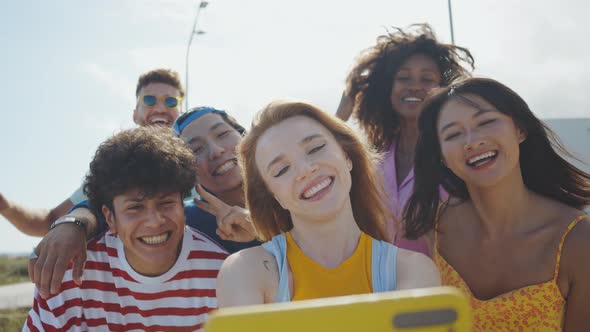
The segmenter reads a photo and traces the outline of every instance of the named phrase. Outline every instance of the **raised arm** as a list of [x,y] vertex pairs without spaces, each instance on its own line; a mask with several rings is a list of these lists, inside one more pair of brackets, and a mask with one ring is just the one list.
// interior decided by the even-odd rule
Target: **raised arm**
[[31,260],[28,265],[30,278],[36,285],[42,298],[46,298],[51,294],[57,293],[68,265],[71,261],[73,265],[73,279],[77,284],[81,284],[81,279],[86,258],[86,240],[92,238],[97,232],[99,228],[97,219],[90,210],[85,207],[78,207],[62,218],[70,217],[74,217],[82,221],[83,225],[82,227],[72,223],[62,223],[58,225],[45,236],[35,249],[38,256],[37,260]]
[[72,202],[68,199],[65,200],[57,206],[52,209],[33,208],[29,208],[7,199],[0,192],[0,214],[6,218],[10,222],[20,231],[27,235],[43,237],[49,231],[49,227],[52,222],[67,213],[67,211],[73,207]]
[[270,303],[274,302],[278,285],[278,270],[275,259],[261,247],[256,247],[245,249],[228,257],[223,264],[218,276],[217,283],[217,294],[218,304],[219,308],[226,307]]
[[441,285],[439,272],[432,260],[420,253],[399,248],[398,251],[396,272],[397,270],[397,289],[407,289],[431,287],[435,287]]
[[354,104],[352,99],[343,92],[342,95],[341,100],[336,112],[336,116],[344,121],[347,121],[350,117],[352,113]]

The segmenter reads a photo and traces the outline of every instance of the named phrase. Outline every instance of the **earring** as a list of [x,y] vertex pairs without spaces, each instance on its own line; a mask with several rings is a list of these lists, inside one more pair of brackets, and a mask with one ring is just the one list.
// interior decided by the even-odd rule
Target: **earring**
[[352,161],[349,159],[347,159],[347,168],[350,170],[348,171],[352,171],[353,165],[352,166]]

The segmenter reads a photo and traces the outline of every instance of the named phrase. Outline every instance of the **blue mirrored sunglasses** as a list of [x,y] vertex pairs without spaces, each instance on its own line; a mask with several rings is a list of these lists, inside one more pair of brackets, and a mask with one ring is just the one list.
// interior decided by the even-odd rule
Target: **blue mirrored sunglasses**
[[143,104],[147,107],[152,107],[156,105],[157,103],[163,99],[164,103],[164,105],[168,108],[176,108],[181,103],[182,99],[181,97],[167,96],[144,95],[141,99]]

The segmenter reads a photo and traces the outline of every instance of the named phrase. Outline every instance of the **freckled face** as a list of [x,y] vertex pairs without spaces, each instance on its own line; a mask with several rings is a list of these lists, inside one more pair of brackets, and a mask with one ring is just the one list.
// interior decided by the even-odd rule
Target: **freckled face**
[[341,147],[329,130],[318,122],[306,116],[296,116],[285,120],[269,129],[260,137],[255,150],[255,158],[256,164],[268,188],[282,207],[289,211],[293,217],[319,219],[333,215],[339,212],[350,200],[349,194],[351,187],[350,163]]

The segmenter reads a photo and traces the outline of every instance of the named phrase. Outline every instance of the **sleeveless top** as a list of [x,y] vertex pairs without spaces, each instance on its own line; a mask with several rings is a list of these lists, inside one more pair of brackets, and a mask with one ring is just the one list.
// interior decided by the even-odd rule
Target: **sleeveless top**
[[442,284],[457,287],[468,296],[473,312],[473,331],[562,331],[563,327],[566,301],[563,297],[557,283],[561,255],[565,238],[574,226],[588,215],[582,215],[572,221],[562,236],[558,246],[556,261],[553,278],[546,282],[527,286],[504,293],[487,300],[481,300],[476,298],[467,284],[458,273],[438,252],[437,227],[435,229],[434,261],[440,272]]
[[292,272],[293,284],[293,294],[292,301],[299,300],[368,293],[372,293],[371,270],[371,244],[370,237],[364,233],[361,234],[358,244],[352,255],[335,268],[327,268],[319,264],[304,253],[293,239],[290,233],[286,233],[287,247],[287,259]]
[[[371,243],[370,268],[371,272],[370,276],[371,280],[372,292],[382,292],[395,290],[397,286],[396,273],[397,265],[397,247],[389,243],[374,239],[365,234],[367,241]],[[289,283],[289,267],[293,267],[293,262],[288,261],[287,252],[288,245],[285,233],[281,233],[262,245],[262,247],[274,257],[278,267],[279,277],[279,283],[275,302],[288,302],[294,299],[290,294]],[[294,287],[298,287],[298,279],[293,275]],[[340,296],[345,294],[336,294]]]

